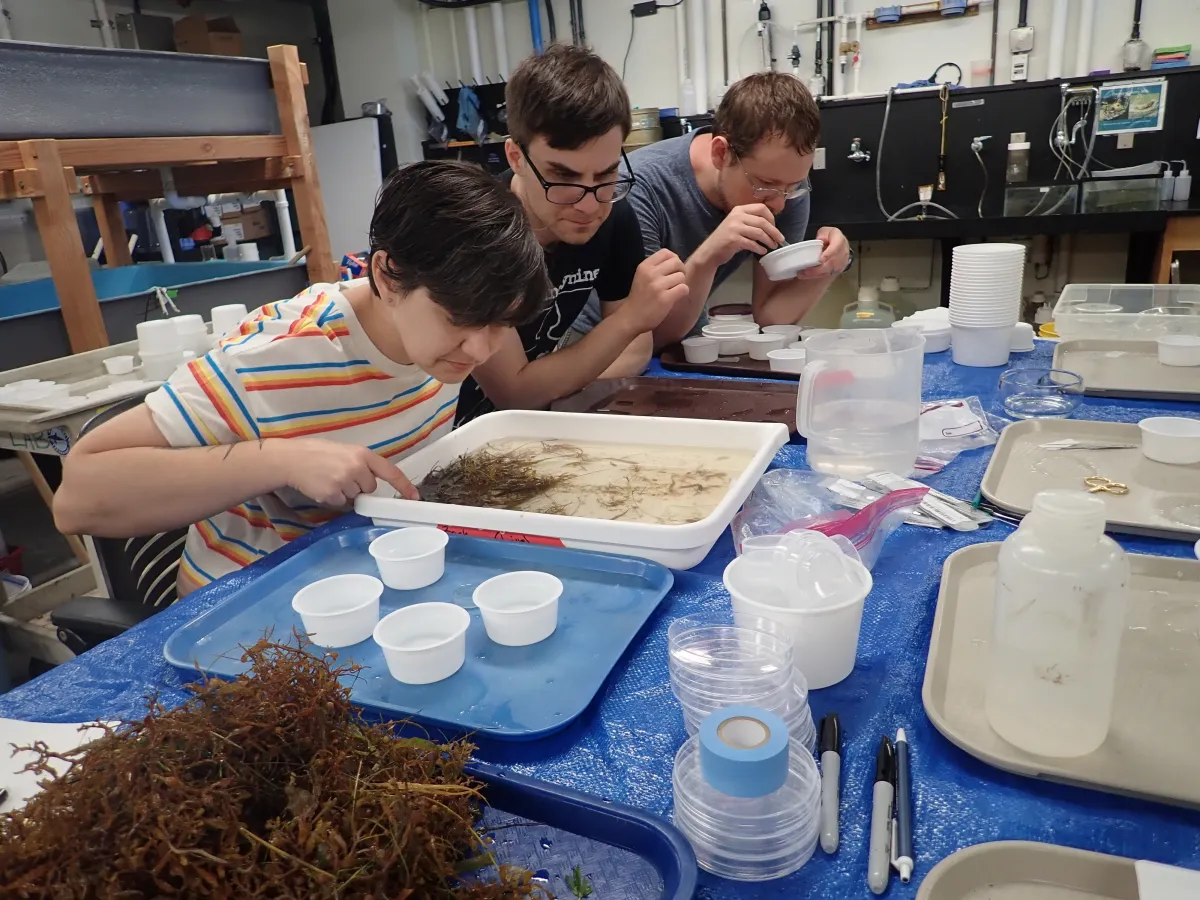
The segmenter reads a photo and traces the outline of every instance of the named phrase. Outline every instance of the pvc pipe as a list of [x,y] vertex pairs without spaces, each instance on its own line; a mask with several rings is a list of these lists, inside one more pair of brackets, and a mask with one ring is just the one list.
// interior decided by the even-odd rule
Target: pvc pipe
[[510,73],[507,49],[507,37],[502,6],[498,1],[489,5],[492,21],[492,27],[497,61],[498,73],[502,79],[506,81]]
[[528,9],[530,21],[531,36],[533,49],[536,54],[540,55],[543,50],[543,43],[541,23],[540,0],[528,0]]
[[160,252],[164,263],[174,263],[175,259],[170,237],[166,224],[164,210],[167,206],[162,199],[153,199],[149,203],[150,218],[158,240]]
[[686,0],[682,0],[679,6],[675,7],[674,15],[676,52],[677,58],[677,81],[681,87],[688,77],[688,49],[686,37],[687,26],[686,5]]
[[1069,0],[1054,0],[1051,29],[1049,58],[1047,66],[1047,79],[1056,79],[1062,77],[1064,70],[1064,61],[1069,5]]
[[194,196],[188,197],[180,196],[176,189],[173,171],[170,167],[161,167],[159,171],[164,190],[163,199],[165,206],[174,209],[193,209],[202,207],[208,204],[208,198],[204,196]]
[[476,12],[475,7],[467,7],[464,11],[466,21],[468,48],[473,82],[477,85],[485,84],[479,40]]
[[1075,76],[1086,76],[1090,74],[1091,66],[1091,47],[1094,31],[1094,23],[1096,7],[1096,0],[1081,0],[1080,15],[1080,22],[1077,31],[1077,40],[1075,70]]
[[13,40],[8,18],[9,15],[3,0],[0,0],[0,40]]
[[690,18],[691,38],[689,45],[690,57],[689,71],[694,87],[699,111],[705,113],[709,111],[710,101],[708,82],[707,41],[706,29],[708,13],[708,0],[691,0],[691,14]]
[[425,64],[428,68],[428,71],[432,71],[435,67],[429,23],[429,17],[433,8],[425,4],[421,4],[421,15],[423,35],[423,41],[425,52]]
[[116,48],[118,44],[113,33],[109,19],[108,12],[105,0],[93,0],[93,4],[95,12],[100,24],[100,28],[102,45],[107,48]]
[[833,94],[838,95],[845,93],[846,80],[846,56],[841,49],[847,42],[847,20],[845,16],[838,16],[836,24],[838,64],[834,69],[834,79]]
[[454,60],[454,79],[461,82],[463,75],[456,21],[456,11],[452,9],[447,10],[449,16],[451,40]]
[[280,189],[273,192],[276,211],[283,247],[283,255],[289,259],[296,255],[296,249],[289,204],[285,190]]
[[854,40],[858,43],[860,49],[854,53],[852,68],[853,74],[853,84],[852,95],[857,96],[861,95],[860,86],[862,33],[863,15],[862,13],[854,15],[855,29],[855,36]]

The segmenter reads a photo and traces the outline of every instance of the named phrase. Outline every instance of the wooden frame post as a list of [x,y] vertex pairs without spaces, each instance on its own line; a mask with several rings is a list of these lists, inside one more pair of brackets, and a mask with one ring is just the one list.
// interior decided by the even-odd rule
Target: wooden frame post
[[310,282],[334,282],[338,280],[339,267],[334,258],[326,222],[315,155],[312,145],[301,67],[296,46],[276,45],[268,48],[268,57],[287,154],[296,159],[296,171],[292,185],[303,244],[310,248],[306,258]]
[[92,196],[92,202],[104,248],[107,267],[131,266],[133,262],[128,245],[128,238],[119,202],[114,196],[106,194]]
[[56,141],[51,139],[18,141],[26,178],[37,179],[39,188],[32,200],[35,217],[46,254],[73,354],[108,346],[109,342],[71,199]]

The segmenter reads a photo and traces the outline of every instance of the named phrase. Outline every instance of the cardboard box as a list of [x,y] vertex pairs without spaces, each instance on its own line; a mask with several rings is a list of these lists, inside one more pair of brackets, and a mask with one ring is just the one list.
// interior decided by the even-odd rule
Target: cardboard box
[[222,233],[227,237],[239,242],[254,241],[270,237],[274,231],[274,220],[264,207],[259,206],[246,209],[239,214],[222,216]]
[[232,17],[223,17],[206,20],[203,16],[193,15],[176,20],[174,28],[175,44],[178,52],[228,56],[244,56],[241,31]]

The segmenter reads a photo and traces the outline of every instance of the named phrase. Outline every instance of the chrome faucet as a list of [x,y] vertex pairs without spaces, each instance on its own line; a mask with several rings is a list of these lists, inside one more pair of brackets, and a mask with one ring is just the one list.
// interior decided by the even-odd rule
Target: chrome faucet
[[851,141],[849,160],[859,163],[866,163],[870,161],[871,155],[869,151],[863,149],[861,139],[856,137]]

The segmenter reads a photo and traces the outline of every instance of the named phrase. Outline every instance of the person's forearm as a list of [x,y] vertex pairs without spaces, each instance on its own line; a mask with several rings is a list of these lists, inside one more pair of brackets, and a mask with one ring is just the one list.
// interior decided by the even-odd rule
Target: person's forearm
[[762,326],[792,324],[799,322],[818,302],[837,276],[830,276],[826,278],[800,280],[778,283],[762,299],[754,298],[753,309],[756,323]]
[[597,379],[629,346],[640,333],[627,325],[620,309],[602,320],[576,343],[527,363],[503,386],[490,383],[483,372],[476,376],[487,395],[500,409],[543,409],[554,401],[579,391]]
[[622,353],[601,375],[600,379],[612,379],[639,376],[643,374],[648,366],[653,354],[653,339],[651,333],[644,333],[635,338]]
[[702,244],[685,263],[685,275],[688,286],[688,298],[677,304],[654,331],[654,348],[659,349],[682,340],[692,331],[706,304],[719,265],[710,258]]
[[277,440],[198,448],[133,448],[67,455],[62,484],[55,497],[54,510],[56,524],[63,533],[89,534],[100,537],[126,537],[144,535],[187,526],[230,508],[250,498],[286,487],[276,455]]

